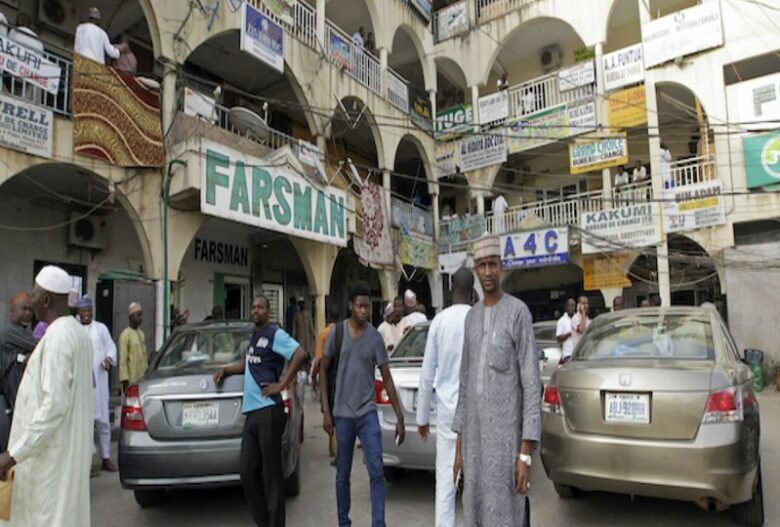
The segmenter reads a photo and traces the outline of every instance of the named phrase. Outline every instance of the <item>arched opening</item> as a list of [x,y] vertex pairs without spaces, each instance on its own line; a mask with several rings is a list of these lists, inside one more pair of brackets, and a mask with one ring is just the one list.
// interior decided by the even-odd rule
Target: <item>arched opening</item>
[[577,298],[582,295],[588,296],[590,301],[591,317],[605,310],[603,297],[599,291],[584,291],[582,269],[572,263],[560,265],[525,269],[506,270],[503,282],[504,291],[524,301],[528,306],[533,316],[533,321],[555,320],[561,316],[565,310],[565,303],[568,298]]
[[451,107],[463,104],[471,104],[470,95],[467,91],[467,80],[459,64],[455,61],[446,57],[437,57],[435,60],[437,80],[436,104],[437,114],[442,111]]
[[364,40],[369,38],[369,35],[374,38],[374,43],[376,43],[376,20],[368,3],[364,0],[329,0],[326,4],[326,18],[351,37],[362,29],[363,31],[362,36]]
[[330,306],[335,306],[339,309],[340,317],[345,318],[349,313],[349,290],[356,283],[362,281],[367,283],[371,291],[371,298],[372,302],[371,311],[372,322],[376,327],[383,321],[382,290],[378,274],[376,270],[366,266],[361,263],[351,244],[340,251],[333,265],[333,271],[330,284],[330,293],[326,303]]
[[391,179],[391,188],[393,195],[426,210],[430,211],[432,206],[431,197],[428,187],[428,164],[424,157],[424,152],[418,141],[412,136],[407,135],[402,138],[396,151],[394,162],[394,173]]
[[[338,102],[331,120],[331,132],[328,144],[328,162],[334,173],[338,172],[348,184],[352,185],[357,189],[361,183],[351,176],[353,166],[362,181],[380,167],[380,160],[384,159],[383,147],[380,137],[377,124],[371,112],[364,102],[357,98],[349,96]],[[381,177],[377,183],[381,184]]]
[[663,17],[684,9],[700,4],[699,0],[649,0],[649,8],[651,16],[654,19]]
[[415,94],[426,94],[426,90],[425,75],[422,60],[422,54],[421,45],[409,28],[405,26],[400,26],[396,31],[393,39],[391,51],[388,58],[388,65],[404,79],[408,82],[413,95],[409,100],[413,100]]
[[607,22],[607,40],[604,47],[604,52],[609,53],[628,46],[641,42],[641,27],[638,3],[633,1],[614,0]]

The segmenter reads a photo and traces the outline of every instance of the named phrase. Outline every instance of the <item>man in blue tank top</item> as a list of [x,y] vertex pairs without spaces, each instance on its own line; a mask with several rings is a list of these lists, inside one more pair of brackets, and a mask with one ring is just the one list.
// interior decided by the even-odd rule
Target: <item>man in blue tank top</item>
[[[282,329],[269,323],[270,305],[268,298],[261,295],[254,299],[251,308],[252,319],[255,325],[245,359],[230,364],[214,373],[215,384],[219,386],[227,375],[244,374],[244,390],[242,411],[246,416],[243,432],[240,458],[242,486],[253,518],[257,526],[281,527],[285,525],[285,501],[282,459],[282,437],[286,422],[281,393],[295,377],[307,354],[294,339]],[[286,360],[291,363],[282,377]]]

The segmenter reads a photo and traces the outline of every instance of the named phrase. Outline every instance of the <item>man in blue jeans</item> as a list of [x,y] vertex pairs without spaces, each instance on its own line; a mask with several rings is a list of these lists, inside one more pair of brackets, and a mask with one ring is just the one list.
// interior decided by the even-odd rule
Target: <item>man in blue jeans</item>
[[[376,408],[375,370],[379,366],[385,390],[396,414],[396,443],[401,444],[405,437],[404,416],[388,365],[388,356],[382,336],[368,321],[370,306],[370,291],[367,285],[361,282],[352,287],[349,296],[350,318],[342,322],[343,331],[332,330],[326,342],[320,373],[320,390],[323,413],[323,427],[328,434],[333,433],[334,419],[337,444],[337,470],[336,483],[339,527],[350,526],[350,478],[356,437],[360,438],[370,479],[373,527],[385,527],[385,484],[383,471],[381,431]],[[337,370],[334,409],[330,408],[328,396],[329,371],[336,355]],[[341,333],[341,348],[336,350],[336,334]]]

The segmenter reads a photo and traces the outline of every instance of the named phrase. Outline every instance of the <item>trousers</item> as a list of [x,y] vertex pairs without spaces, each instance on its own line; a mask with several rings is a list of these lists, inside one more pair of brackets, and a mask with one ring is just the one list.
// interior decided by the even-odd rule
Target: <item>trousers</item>
[[455,523],[456,493],[456,488],[453,481],[453,469],[457,439],[457,435],[449,430],[449,427],[437,426],[436,431],[436,462],[435,475],[436,479],[435,494],[435,527],[454,527]]
[[99,420],[94,421],[97,432],[98,435],[101,459],[105,460],[110,458],[110,450],[111,432],[109,422],[103,422]]

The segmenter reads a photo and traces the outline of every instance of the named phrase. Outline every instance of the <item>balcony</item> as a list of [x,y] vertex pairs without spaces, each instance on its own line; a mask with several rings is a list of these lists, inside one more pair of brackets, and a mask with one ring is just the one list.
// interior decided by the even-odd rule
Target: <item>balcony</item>
[[486,220],[484,216],[480,215],[465,216],[467,217],[453,219],[441,222],[439,228],[439,252],[443,253],[467,250],[469,243],[482,235],[486,230]]
[[[717,171],[715,157],[714,155],[706,155],[698,157],[682,160],[671,163],[670,179],[674,187],[689,185],[709,181],[717,179]],[[669,187],[668,183],[665,177],[665,185]]]
[[477,23],[484,23],[514,10],[533,3],[539,0],[473,0],[476,4]]
[[297,156],[300,152],[300,145],[301,141],[294,137],[288,135],[276,130],[270,129],[269,137],[265,140],[258,140],[257,138],[243,134],[230,124],[229,115],[230,109],[216,103],[215,108],[216,125],[221,129],[248,139],[266,147],[272,150],[276,150],[284,146],[289,146]]
[[381,81],[381,68],[379,60],[373,55],[354,43],[351,37],[328,21],[326,37],[327,41],[327,50],[328,56],[332,63],[339,67],[350,76],[377,94],[382,96]]
[[648,178],[647,180],[620,186],[612,188],[612,200],[613,206],[617,207],[626,206],[638,203],[645,203],[652,199],[652,181]]
[[409,202],[403,199],[394,196],[391,200],[392,214],[392,222],[395,227],[427,236],[432,238],[434,234],[433,219],[432,212],[426,208]]
[[508,88],[509,119],[522,118],[531,114],[563,104],[569,104],[594,97],[596,88],[595,82],[575,87],[571,89],[561,90],[560,75],[567,70],[563,69],[522,83]]
[[556,226],[565,225],[571,225],[578,226],[580,222],[580,217],[583,213],[604,210],[603,192],[600,190],[566,196],[563,200],[533,202],[510,208],[501,216],[487,215],[487,230],[496,234],[504,234],[520,230],[522,222],[529,216],[534,216],[545,223]]

